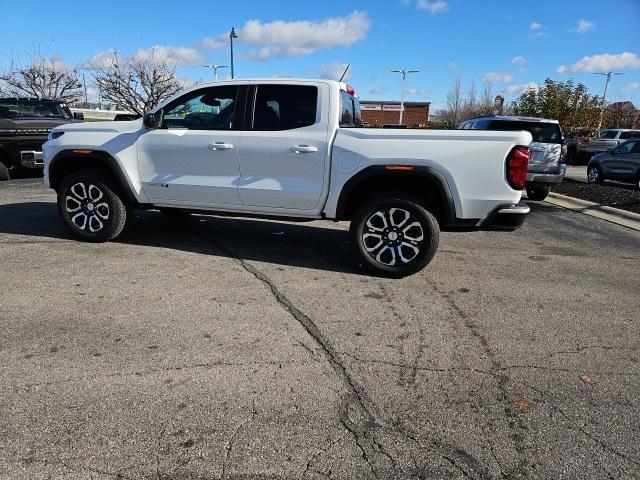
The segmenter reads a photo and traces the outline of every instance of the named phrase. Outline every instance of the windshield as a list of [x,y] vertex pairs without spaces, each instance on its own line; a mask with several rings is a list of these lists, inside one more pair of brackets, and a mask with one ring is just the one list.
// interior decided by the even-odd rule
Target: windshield
[[617,133],[617,131],[613,130],[605,130],[600,134],[600,138],[607,139],[613,139],[616,137]]
[[518,131],[524,130],[530,132],[533,138],[533,142],[540,143],[554,143],[558,144],[562,143],[562,136],[559,125],[554,123],[532,122],[517,121],[497,120],[492,121],[489,130]]
[[0,99],[0,118],[56,118],[71,119],[72,115],[68,107],[63,103],[53,101],[41,100],[19,99]]

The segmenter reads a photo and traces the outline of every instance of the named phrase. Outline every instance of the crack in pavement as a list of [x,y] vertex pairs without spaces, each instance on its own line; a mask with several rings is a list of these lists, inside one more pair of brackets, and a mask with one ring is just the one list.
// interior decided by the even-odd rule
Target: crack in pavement
[[[274,298],[305,330],[321,349],[330,365],[350,392],[341,401],[339,412],[340,424],[352,435],[365,463],[369,466],[374,478],[398,478],[398,463],[375,438],[376,430],[385,428],[396,435],[401,432],[386,427],[374,414],[372,403],[361,386],[354,380],[334,346],[322,333],[314,321],[291,302],[267,275],[233,251],[192,230],[192,235],[218,249],[229,258],[234,260],[246,271],[262,283],[271,293]],[[474,478],[468,471],[472,472],[480,479],[492,478],[483,466],[469,453],[438,440],[431,440],[429,450],[448,462],[468,478]],[[462,467],[460,463],[464,464],[469,471]]]

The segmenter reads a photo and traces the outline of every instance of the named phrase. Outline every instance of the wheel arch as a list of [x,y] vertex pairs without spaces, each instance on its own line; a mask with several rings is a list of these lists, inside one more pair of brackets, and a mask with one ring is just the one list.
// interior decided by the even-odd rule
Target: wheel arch
[[122,166],[107,152],[94,150],[89,153],[82,153],[72,150],[62,150],[49,162],[48,169],[49,183],[51,188],[57,191],[60,184],[67,175],[75,171],[90,168],[102,169],[110,173],[120,190],[124,195],[127,201],[133,205],[140,205],[140,203],[132,191]]
[[349,220],[357,208],[368,195],[375,192],[400,192],[412,194],[423,200],[427,206],[436,207],[434,214],[441,226],[450,225],[456,223],[456,213],[455,206],[451,192],[444,176],[432,168],[425,166],[412,166],[406,170],[389,169],[387,165],[374,165],[361,170],[344,184],[337,202],[336,215],[336,220]]

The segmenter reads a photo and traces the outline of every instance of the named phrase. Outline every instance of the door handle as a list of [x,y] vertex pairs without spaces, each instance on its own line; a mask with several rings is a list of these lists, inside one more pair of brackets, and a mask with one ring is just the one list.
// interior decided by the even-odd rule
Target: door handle
[[208,146],[209,149],[214,151],[223,150],[228,150],[233,149],[233,145],[225,142],[213,142],[215,143],[210,143]]
[[302,144],[300,145],[296,145],[292,146],[290,150],[295,153],[297,154],[306,153],[313,153],[318,152],[318,148],[316,147]]

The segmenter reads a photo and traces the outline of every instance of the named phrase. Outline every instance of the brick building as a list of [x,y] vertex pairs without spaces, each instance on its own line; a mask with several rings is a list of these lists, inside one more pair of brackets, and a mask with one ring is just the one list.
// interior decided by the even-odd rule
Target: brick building
[[[361,105],[363,121],[373,127],[380,127],[385,124],[399,124],[400,106],[400,101],[378,101],[360,100]],[[403,122],[408,128],[417,127],[425,127],[429,121],[429,112],[430,102],[404,102],[404,117]]]

